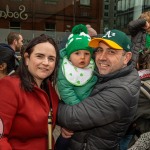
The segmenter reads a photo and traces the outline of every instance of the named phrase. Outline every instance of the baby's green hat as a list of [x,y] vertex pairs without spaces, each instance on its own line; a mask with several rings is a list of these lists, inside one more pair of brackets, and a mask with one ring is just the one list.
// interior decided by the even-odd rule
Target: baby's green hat
[[72,30],[72,34],[68,37],[68,40],[66,44],[66,52],[68,59],[72,53],[79,50],[86,50],[90,52],[92,56],[93,50],[94,49],[88,46],[90,41],[91,41],[91,37],[88,34],[87,27],[85,25],[81,24],[78,25],[74,26]]

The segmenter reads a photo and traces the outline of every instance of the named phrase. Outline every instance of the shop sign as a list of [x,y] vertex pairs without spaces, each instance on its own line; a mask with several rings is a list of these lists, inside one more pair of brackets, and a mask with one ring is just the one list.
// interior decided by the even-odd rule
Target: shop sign
[[4,11],[0,10],[0,18],[6,18],[4,19],[9,18],[13,18],[18,19],[19,18],[23,20],[26,20],[28,18],[28,14],[26,13],[25,12],[26,9],[24,5],[20,5],[19,7],[19,11],[17,11],[13,12],[9,10],[9,6],[7,4],[6,7],[6,11]]

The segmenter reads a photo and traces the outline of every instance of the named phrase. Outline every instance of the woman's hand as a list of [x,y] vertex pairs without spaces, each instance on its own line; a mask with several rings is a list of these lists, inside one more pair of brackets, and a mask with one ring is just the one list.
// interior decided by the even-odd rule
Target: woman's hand
[[70,131],[64,128],[61,128],[61,131],[62,137],[67,138],[71,138],[71,136],[75,133],[72,131]]

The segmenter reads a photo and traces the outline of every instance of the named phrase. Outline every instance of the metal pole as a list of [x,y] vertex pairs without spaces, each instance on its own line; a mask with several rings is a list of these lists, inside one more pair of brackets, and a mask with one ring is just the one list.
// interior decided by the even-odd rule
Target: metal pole
[[76,23],[75,16],[76,18],[76,0],[73,0],[73,25],[77,24]]

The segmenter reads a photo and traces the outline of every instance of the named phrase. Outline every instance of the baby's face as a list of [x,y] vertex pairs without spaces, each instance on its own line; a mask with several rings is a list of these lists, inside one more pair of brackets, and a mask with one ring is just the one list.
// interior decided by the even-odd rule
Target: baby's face
[[74,52],[70,55],[69,61],[70,60],[71,61],[73,65],[79,68],[84,68],[88,66],[90,62],[91,56],[90,52],[87,50],[79,50]]

